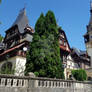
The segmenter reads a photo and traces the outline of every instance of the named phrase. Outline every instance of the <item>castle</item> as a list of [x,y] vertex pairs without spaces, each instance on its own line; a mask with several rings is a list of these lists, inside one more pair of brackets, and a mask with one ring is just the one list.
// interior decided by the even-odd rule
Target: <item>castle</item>
[[[3,42],[0,43],[0,71],[4,71],[7,67],[8,65],[9,70],[11,70],[15,68],[15,72],[14,73],[15,75],[19,75],[23,76],[24,74],[25,67],[26,61],[26,51],[29,50],[29,46],[30,42],[32,42],[33,35],[35,31],[34,30],[30,25],[29,27],[28,19],[26,15],[26,13],[25,8],[21,10],[18,16],[12,26],[7,30],[6,29],[6,34],[4,39]],[[63,60],[63,65],[65,77],[65,79],[69,78],[71,75],[71,69],[87,69],[92,68],[92,1],[91,3],[91,7],[90,11],[91,15],[90,21],[87,27],[87,32],[84,36],[86,47],[87,51],[82,51],[75,48],[70,48],[70,46],[67,39],[65,32],[62,30],[58,30],[59,32],[59,36],[60,52],[61,57]]]

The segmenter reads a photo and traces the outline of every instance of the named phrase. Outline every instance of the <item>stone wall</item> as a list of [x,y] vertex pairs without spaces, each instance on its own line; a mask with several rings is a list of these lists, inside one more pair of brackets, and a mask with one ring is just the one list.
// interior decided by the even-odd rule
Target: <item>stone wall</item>
[[0,75],[0,92],[92,92],[92,82],[85,82],[71,81],[58,79],[44,78],[38,78],[26,77],[10,76],[4,75]]

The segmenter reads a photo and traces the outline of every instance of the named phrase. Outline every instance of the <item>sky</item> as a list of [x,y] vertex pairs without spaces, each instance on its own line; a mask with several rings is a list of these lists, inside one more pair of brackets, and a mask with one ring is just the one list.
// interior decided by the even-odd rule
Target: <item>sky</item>
[[26,7],[26,11],[29,21],[30,26],[32,26],[34,28],[36,22],[41,13],[44,13],[44,16],[48,10],[52,10],[54,12],[58,25],[62,27],[62,28],[65,32],[70,46],[71,48],[73,47],[77,48],[81,50],[85,50],[85,45],[83,35],[87,32],[86,27],[88,25],[90,17],[90,0],[2,0],[2,2],[0,6],[0,22],[1,20],[2,24],[0,24],[0,34],[3,36],[5,36],[5,31],[10,28],[18,15],[20,10],[25,7]]

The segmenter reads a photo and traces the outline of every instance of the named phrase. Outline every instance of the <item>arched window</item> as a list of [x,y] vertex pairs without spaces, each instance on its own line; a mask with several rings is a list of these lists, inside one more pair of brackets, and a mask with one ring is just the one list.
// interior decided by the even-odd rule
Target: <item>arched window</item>
[[12,74],[13,73],[12,64],[11,62],[7,62],[3,64],[1,68],[1,73],[4,74]]

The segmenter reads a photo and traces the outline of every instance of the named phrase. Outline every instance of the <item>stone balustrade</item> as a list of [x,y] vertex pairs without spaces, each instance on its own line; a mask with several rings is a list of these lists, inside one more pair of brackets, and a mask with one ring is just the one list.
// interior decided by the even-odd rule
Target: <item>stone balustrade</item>
[[[91,87],[92,89],[92,82],[81,82],[77,81],[65,80],[57,79],[47,78],[33,77],[24,77],[14,76],[4,75],[0,75],[0,91],[3,87],[4,89],[2,90],[5,90],[5,87],[7,90],[7,88],[14,90],[11,88],[16,88],[18,89],[16,90],[20,90],[17,92],[21,92],[19,91],[21,90],[17,88],[20,88],[23,88],[21,89],[26,90],[25,92],[32,89],[37,90],[39,89],[39,92],[44,89],[46,90],[48,89],[51,90],[49,89],[61,90],[59,89],[66,90],[70,90],[69,92],[71,92],[72,89],[73,92],[83,92],[81,91],[86,92],[88,91],[82,91],[85,90],[89,89],[92,90]],[[34,90],[33,92],[35,92]],[[45,92],[47,91],[45,91],[43,91]],[[66,92],[68,91],[64,91]],[[89,92],[91,92],[90,90]],[[76,91],[77,90],[79,91]],[[49,92],[51,91],[48,91]]]
[[27,79],[23,78],[25,79],[12,76],[8,76],[2,75],[0,77],[0,87],[27,87],[28,85],[28,79]]
[[86,85],[90,85],[90,83],[86,82],[72,81],[66,80],[68,81],[56,79],[37,79],[39,80],[35,83],[39,86],[36,87],[40,87],[53,88],[76,88],[81,89],[85,88]]

